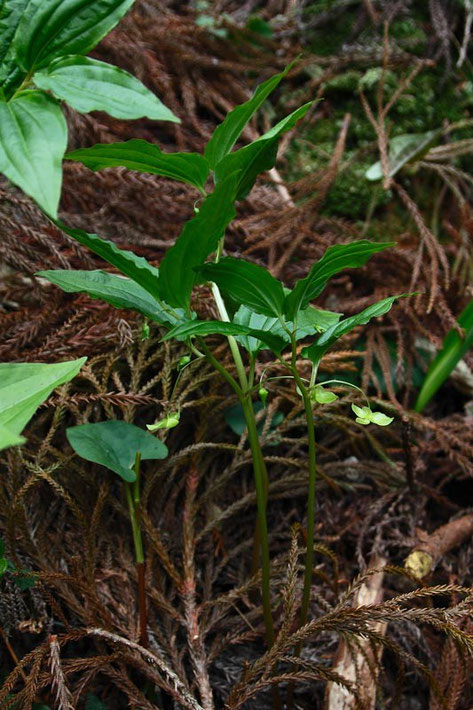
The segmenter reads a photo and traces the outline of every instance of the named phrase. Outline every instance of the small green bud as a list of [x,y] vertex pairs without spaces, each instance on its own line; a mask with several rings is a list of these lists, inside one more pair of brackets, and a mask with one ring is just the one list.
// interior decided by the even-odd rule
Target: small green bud
[[148,431],[153,432],[160,429],[170,429],[175,427],[179,424],[180,418],[180,412],[175,412],[166,416],[162,419],[156,423],[151,425],[147,425]]
[[141,336],[141,340],[143,341],[147,340],[150,336],[150,327],[148,323],[144,322],[142,327]]
[[264,407],[266,407],[266,403],[268,398],[269,393],[267,389],[264,387],[260,387],[258,393],[258,395]]
[[178,362],[177,369],[179,373],[186,365],[188,365],[191,361],[191,357],[188,355],[181,357]]
[[338,396],[334,392],[324,389],[322,386],[318,385],[310,392],[311,400],[316,402],[320,404],[329,404],[337,400]]

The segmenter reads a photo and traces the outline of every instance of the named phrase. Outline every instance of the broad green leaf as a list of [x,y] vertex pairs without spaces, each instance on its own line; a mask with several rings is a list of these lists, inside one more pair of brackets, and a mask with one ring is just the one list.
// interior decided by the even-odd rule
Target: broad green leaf
[[27,72],[47,66],[56,57],[72,54],[87,54],[119,21],[132,5],[135,0],[30,0],[16,31],[14,42],[17,60],[22,68]]
[[205,264],[196,268],[197,273],[206,280],[216,283],[221,291],[232,298],[238,303],[246,306],[257,313],[269,316],[278,316],[282,314],[284,301],[285,298],[282,283],[276,279],[265,269],[253,263],[227,256],[216,263]]
[[66,432],[67,439],[76,453],[84,459],[104,466],[117,474],[125,481],[132,482],[136,480],[136,475],[132,467],[135,461],[136,453],[140,452],[142,460],[167,458],[168,450],[164,443],[139,427],[124,421],[110,420],[102,422],[86,424],[68,428]]
[[26,440],[25,438],[13,432],[9,429],[1,425],[0,426],[0,451],[11,446],[19,445],[25,442]]
[[36,201],[49,216],[56,217],[60,195],[62,179],[62,160],[67,144],[67,125],[59,105],[55,100],[39,91],[24,91],[8,103],[0,99],[0,171]]
[[[254,312],[245,306],[241,306],[236,313],[233,322],[242,325],[247,325],[253,332],[257,331],[266,333],[265,340],[270,336],[279,341],[273,340],[271,349],[275,352],[279,352],[290,343],[290,336],[283,327],[280,319],[275,317],[268,317]],[[340,320],[341,314],[322,310],[310,306],[299,313],[297,329],[295,335],[297,340],[322,332]],[[251,354],[255,354],[266,346],[262,341],[248,335],[237,336],[238,342]],[[293,323],[288,321],[286,325],[289,331],[293,330]]]
[[[432,144],[442,134],[442,129],[438,129],[420,134],[405,134],[394,137],[390,142],[389,148],[388,165],[388,173],[390,177],[395,176],[407,163],[416,161],[426,153],[427,153]],[[379,161],[374,164],[366,171],[365,176],[368,180],[373,181],[379,180],[383,178],[383,174],[381,162]]]
[[416,412],[422,412],[425,407],[440,387],[450,375],[458,363],[473,345],[473,301],[471,301],[462,312],[458,319],[458,323],[465,329],[465,337],[463,338],[453,329],[449,331],[444,340],[441,348],[430,365],[427,372],[415,405]]
[[384,299],[368,307],[356,315],[343,319],[332,326],[322,334],[314,344],[302,350],[302,356],[308,358],[315,363],[319,363],[324,354],[336,341],[359,325],[366,325],[372,318],[382,316],[390,310],[394,302],[399,298],[405,297],[410,294],[403,294]]
[[29,3],[30,0],[3,0],[0,4],[0,86],[6,99],[10,96],[10,88],[19,86],[23,80],[24,74],[15,61],[12,45],[12,41],[22,14]]
[[127,72],[107,63],[78,55],[72,55],[55,60],[41,71],[34,73],[33,82],[41,89],[52,92],[57,99],[64,100],[79,112],[104,111],[115,118],[124,119],[134,119],[145,117],[155,120],[180,122],[178,118],[148,89],[137,79]]
[[285,343],[282,339],[272,333],[225,321],[204,321],[195,320],[177,325],[166,333],[162,340],[163,341],[174,339],[184,340],[192,336],[199,336],[203,337],[207,335],[220,334],[225,336],[250,335],[264,342],[267,347],[275,353],[279,354]]
[[202,202],[197,215],[186,223],[177,241],[167,252],[160,266],[159,290],[162,300],[171,305],[188,310],[192,290],[197,280],[197,275],[193,268],[202,265],[209,255],[216,250],[220,240],[224,235],[226,228],[235,215],[234,200],[238,175],[233,174],[216,186],[215,190]]
[[114,167],[123,167],[144,173],[151,173],[190,184],[203,191],[209,172],[209,167],[205,158],[198,153],[164,153],[155,145],[140,139],[134,139],[123,143],[98,144],[89,148],[81,149],[66,154],[67,159],[77,161],[82,163],[92,170],[99,170]]
[[8,560],[4,558],[0,558],[0,577],[1,577],[7,572],[9,565],[9,564]]
[[58,227],[60,229],[96,254],[100,256],[111,265],[116,267],[122,274],[128,277],[141,286],[155,298],[159,300],[158,282],[159,270],[153,266],[144,258],[138,256],[129,250],[123,250],[117,247],[114,243],[110,241],[76,228],[71,228],[58,220],[53,220]]
[[19,436],[22,431],[37,409],[49,396],[56,387],[70,381],[79,371],[87,358],[84,357],[76,360],[53,364],[35,363],[0,363],[0,427],[9,431],[11,436]]
[[272,168],[275,164],[277,158],[278,142],[280,135],[289,130],[307,113],[313,102],[309,102],[296,110],[288,116],[283,119],[265,134],[250,144],[238,150],[228,154],[215,168],[215,182],[217,183],[233,172],[240,171],[236,199],[241,200],[250,192],[259,174]]
[[173,326],[180,322],[184,315],[182,311],[177,312],[170,308],[162,307],[147,291],[134,281],[128,278],[98,270],[87,271],[75,270],[52,270],[38,272],[38,276],[42,277],[69,293],[84,292],[93,298],[101,299],[117,308],[134,310],[141,313],[150,319],[160,324],[165,324]]
[[[300,311],[297,320],[296,340],[302,339],[315,333],[320,333],[324,332],[340,320],[342,314],[326,310],[319,309],[309,305],[308,307]],[[290,330],[293,328],[293,324],[289,322]]]
[[242,334],[248,334],[249,328],[237,324],[224,321],[217,321],[211,320],[205,321],[193,320],[177,325],[166,333],[162,339],[164,341],[177,338],[182,339],[197,335],[202,336],[217,334],[221,334],[226,336]]
[[[265,316],[254,312],[245,306],[241,306],[235,314],[233,321],[234,324],[245,326],[250,330],[257,330],[271,333],[284,341],[285,334],[279,318]],[[248,335],[241,335],[236,337],[237,341],[251,354],[255,354],[265,347],[263,342],[259,339]]]
[[361,240],[346,244],[333,246],[328,248],[321,259],[313,265],[307,277],[297,282],[292,292],[286,297],[285,314],[290,321],[296,319],[299,310],[304,308],[323,291],[328,280],[336,274],[348,268],[356,268],[364,265],[373,254],[384,250],[395,245],[395,243],[380,244],[365,240]]
[[215,130],[206,147],[204,153],[209,163],[211,169],[215,169],[218,164],[232,149],[246,125],[254,114],[260,107],[280,82],[288,73],[294,63],[290,63],[283,72],[275,75],[257,87],[253,96],[250,100],[238,106],[227,114],[226,118]]

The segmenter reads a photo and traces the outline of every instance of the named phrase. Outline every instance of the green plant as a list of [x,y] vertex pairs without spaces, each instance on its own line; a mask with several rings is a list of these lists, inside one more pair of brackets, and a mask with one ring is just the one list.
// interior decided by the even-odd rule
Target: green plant
[[[247,196],[259,174],[275,165],[279,137],[308,112],[311,102],[296,110],[259,138],[248,145],[232,151],[246,124],[291,67],[260,85],[251,99],[230,112],[208,142],[203,156],[194,154],[162,154],[155,146],[143,141],[94,146],[69,153],[66,157],[96,170],[118,165],[187,182],[197,188],[204,197],[194,217],[185,224],[180,236],[164,257],[159,270],[131,252],[118,249],[113,243],[79,230],[59,225],[68,233],[121,271],[125,278],[102,272],[43,271],[40,275],[70,292],[82,291],[117,306],[132,308],[168,329],[162,340],[178,340],[186,344],[191,355],[206,358],[234,391],[244,416],[252,455],[257,501],[257,525],[255,549],[261,549],[262,595],[267,641],[270,646],[275,637],[270,598],[270,559],[266,514],[268,478],[255,419],[253,397],[271,378],[256,383],[256,367],[260,351],[269,350],[295,382],[304,405],[309,443],[309,482],[307,516],[307,545],[304,588],[300,624],[307,620],[312,576],[314,539],[316,472],[313,405],[323,392],[316,384],[317,371],[322,357],[341,337],[356,327],[388,312],[397,297],[386,298],[354,316],[342,320],[340,314],[319,310],[311,304],[323,291],[329,279],[345,269],[361,267],[375,254],[393,245],[361,241],[330,247],[305,277],[290,290],[263,268],[247,261],[224,256],[224,233],[235,214],[234,202]],[[221,320],[200,320],[191,308],[191,295],[195,287],[205,283],[210,285]],[[226,335],[233,358],[236,374],[228,370],[214,354],[205,338],[210,335]],[[298,371],[297,342],[308,338],[312,341],[301,353],[312,362],[312,377],[306,381]],[[212,175],[214,190],[207,195],[206,186]],[[282,357],[289,348],[290,360]]]
[[145,564],[140,517],[140,496],[141,460],[164,459],[168,453],[166,445],[147,432],[132,424],[122,421],[109,420],[103,422],[88,424],[72,427],[67,430],[67,438],[75,452],[84,459],[104,466],[119,476],[124,482],[134,544],[138,583],[140,644],[147,647],[147,620],[145,578]]
[[54,364],[34,363],[0,363],[0,449],[24,443],[25,439],[20,434],[37,409],[47,398],[55,388],[71,380],[79,371],[87,358],[84,357],[76,360]]
[[47,214],[56,218],[61,188],[61,162],[67,145],[67,126],[60,105],[63,100],[78,111],[85,113],[96,110],[105,111],[116,118],[133,119],[146,116],[152,119],[179,122],[178,118],[136,78],[115,66],[84,56],[113,28],[132,5],[134,0],[4,0],[0,5],[0,171],[32,197]]
[[441,386],[450,375],[458,363],[473,345],[473,301],[471,301],[462,312],[458,318],[459,325],[464,329],[465,333],[463,339],[455,329],[449,331],[444,340],[442,346],[431,363],[428,369],[423,383],[414,407],[417,412],[422,412],[425,407]]

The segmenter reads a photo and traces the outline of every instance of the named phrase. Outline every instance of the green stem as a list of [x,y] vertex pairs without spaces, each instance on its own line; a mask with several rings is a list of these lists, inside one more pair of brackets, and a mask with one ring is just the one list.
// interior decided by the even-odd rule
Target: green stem
[[263,613],[265,622],[267,642],[269,647],[273,645],[275,636],[271,610],[270,587],[270,567],[269,544],[266,513],[267,491],[265,484],[266,479],[264,462],[260,446],[259,438],[251,398],[247,396],[241,396],[240,402],[243,409],[253,461],[254,474],[257,502],[259,540],[261,548],[262,592]]
[[139,623],[139,642],[143,647],[147,647],[148,643],[147,626],[147,610],[145,580],[145,571],[144,554],[141,527],[139,517],[140,493],[140,474],[141,456],[140,452],[136,452],[135,459],[134,468],[136,475],[136,481],[132,484],[126,481],[125,488],[132,530],[134,544],[138,584],[138,601]]
[[[303,400],[305,412],[308,440],[308,453],[309,475],[307,510],[306,555],[304,577],[304,586],[300,614],[299,625],[302,626],[306,623],[309,609],[312,580],[314,549],[315,517],[316,475],[316,458],[315,431],[311,401],[309,392],[298,372],[296,365],[297,354],[295,337],[292,341],[293,351],[291,365],[291,369]],[[296,655],[300,653],[302,643],[298,643],[296,650]]]

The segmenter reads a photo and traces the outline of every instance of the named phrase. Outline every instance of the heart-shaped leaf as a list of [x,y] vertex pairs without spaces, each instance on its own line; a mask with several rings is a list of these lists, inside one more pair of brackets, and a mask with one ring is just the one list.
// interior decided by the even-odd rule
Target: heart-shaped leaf
[[136,479],[136,475],[132,468],[138,451],[142,460],[151,459],[163,459],[167,457],[168,451],[164,443],[139,427],[123,421],[110,420],[102,422],[86,424],[68,428],[66,434],[69,442],[76,453],[84,459],[104,466],[118,475],[125,481],[132,482]]

